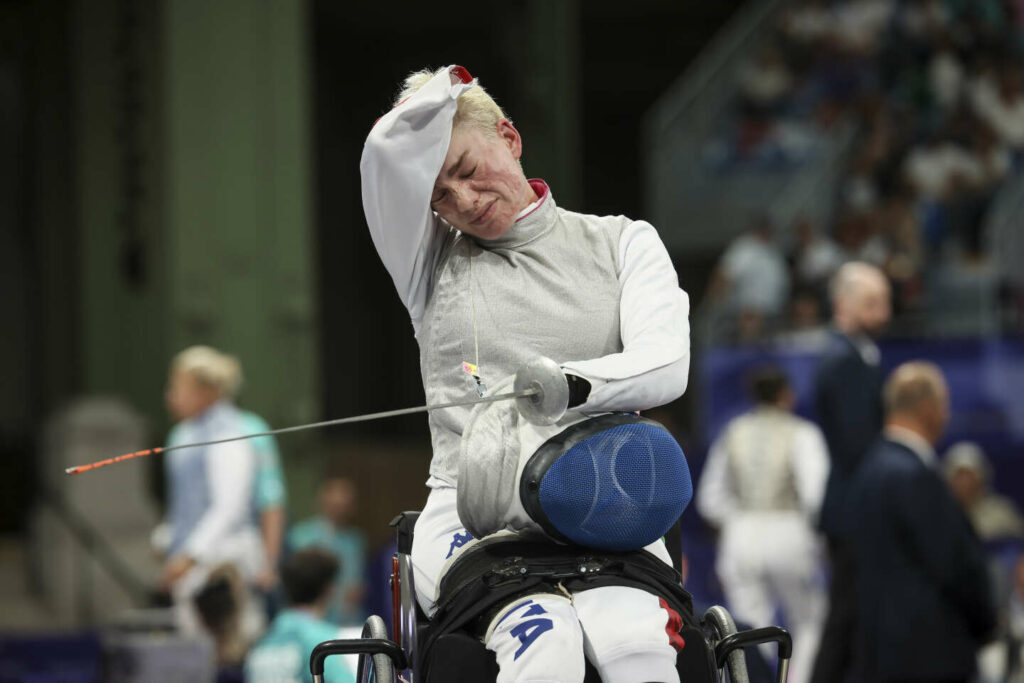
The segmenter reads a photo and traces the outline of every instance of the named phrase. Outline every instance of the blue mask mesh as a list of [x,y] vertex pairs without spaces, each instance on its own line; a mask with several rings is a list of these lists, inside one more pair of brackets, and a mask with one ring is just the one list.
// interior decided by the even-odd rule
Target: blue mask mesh
[[665,429],[649,424],[638,423],[615,426],[586,439],[567,450],[553,463],[541,480],[539,494],[541,507],[555,528],[573,542],[590,547],[621,551],[638,549],[662,537],[680,517],[693,495],[692,484],[686,458],[679,446]]

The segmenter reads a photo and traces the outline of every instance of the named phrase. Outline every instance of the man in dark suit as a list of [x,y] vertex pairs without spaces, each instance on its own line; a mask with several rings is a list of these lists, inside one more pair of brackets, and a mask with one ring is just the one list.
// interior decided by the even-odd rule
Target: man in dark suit
[[934,447],[944,432],[949,414],[948,390],[939,368],[927,362],[911,362],[897,367],[884,387],[886,418],[883,435],[868,454],[851,483],[848,502],[855,515],[849,538],[855,561],[858,591],[858,624],[855,655],[864,683],[947,682],[970,680],[975,671],[977,650],[995,628],[996,616],[982,546],[947,487],[938,468]]
[[853,563],[846,540],[846,495],[850,480],[864,456],[880,432],[883,418],[881,391],[883,375],[880,366],[880,353],[873,340],[885,327],[890,317],[890,287],[884,274],[872,265],[853,261],[841,267],[831,282],[834,330],[819,362],[815,382],[815,403],[818,419],[828,447],[831,464],[819,525],[827,537],[832,576],[828,613],[811,679],[815,683],[841,683],[854,666],[852,660],[857,600],[853,591]]

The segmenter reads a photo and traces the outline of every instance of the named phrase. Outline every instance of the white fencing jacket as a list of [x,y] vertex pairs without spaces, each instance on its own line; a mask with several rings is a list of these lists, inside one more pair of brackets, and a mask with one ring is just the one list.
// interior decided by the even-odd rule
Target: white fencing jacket
[[[600,217],[570,212],[558,207],[544,181],[530,181],[541,200],[523,211],[508,232],[496,240],[473,239],[450,226],[430,209],[430,198],[450,142],[457,98],[477,83],[459,66],[435,77],[376,123],[365,143],[361,164],[363,206],[373,241],[410,315],[421,353],[421,372],[428,404],[474,398],[476,383],[463,364],[473,363],[486,386],[492,387],[539,354],[554,359],[567,371],[590,380],[593,388],[581,412],[642,410],[663,404],[680,396],[686,388],[690,356],[687,294],[682,291],[665,247],[652,225],[620,216]],[[433,450],[428,486],[456,486],[460,441],[471,408],[453,408],[429,413]]]

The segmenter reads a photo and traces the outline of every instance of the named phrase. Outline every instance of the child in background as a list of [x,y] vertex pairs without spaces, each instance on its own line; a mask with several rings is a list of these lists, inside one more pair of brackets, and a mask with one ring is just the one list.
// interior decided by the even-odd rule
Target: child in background
[[348,478],[329,474],[322,482],[318,493],[319,513],[293,526],[288,535],[288,545],[293,550],[314,547],[324,548],[338,559],[340,566],[336,580],[334,599],[327,612],[327,620],[339,625],[362,625],[366,616],[362,604],[365,591],[364,580],[366,564],[366,539],[362,532],[350,525],[357,503],[355,484]]
[[[267,633],[248,654],[245,661],[245,680],[251,683],[277,683],[281,681],[301,681],[313,683],[309,667],[309,656],[315,646],[323,641],[340,637],[339,628],[323,619],[331,599],[334,581],[339,569],[338,562],[330,552],[317,548],[310,548],[296,553],[286,560],[282,569],[282,579],[290,606],[275,617]],[[334,683],[355,683],[355,676],[345,666],[341,658],[333,657],[325,661],[325,679]]]

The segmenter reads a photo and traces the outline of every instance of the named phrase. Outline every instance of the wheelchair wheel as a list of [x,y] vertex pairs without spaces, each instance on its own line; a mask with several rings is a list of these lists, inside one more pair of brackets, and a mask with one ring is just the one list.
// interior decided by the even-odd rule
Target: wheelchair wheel
[[[713,631],[716,643],[726,637],[736,633],[738,629],[732,617],[724,607],[716,605],[709,608],[705,613],[705,622],[710,625]],[[744,653],[740,649],[729,654],[726,666],[731,683],[750,683]]]
[[[394,666],[391,659],[385,654],[377,654],[369,657],[365,654],[359,654],[356,679],[360,683],[395,683],[396,680]],[[382,639],[386,640],[389,636],[383,619],[377,615],[370,615],[364,624],[362,632],[362,638]]]
[[397,641],[406,655],[410,668],[399,673],[405,680],[415,683],[414,668],[418,655],[417,609],[411,560],[409,554],[399,553],[396,558],[397,562],[396,578],[398,582],[397,589],[398,620],[399,624],[397,628]]

